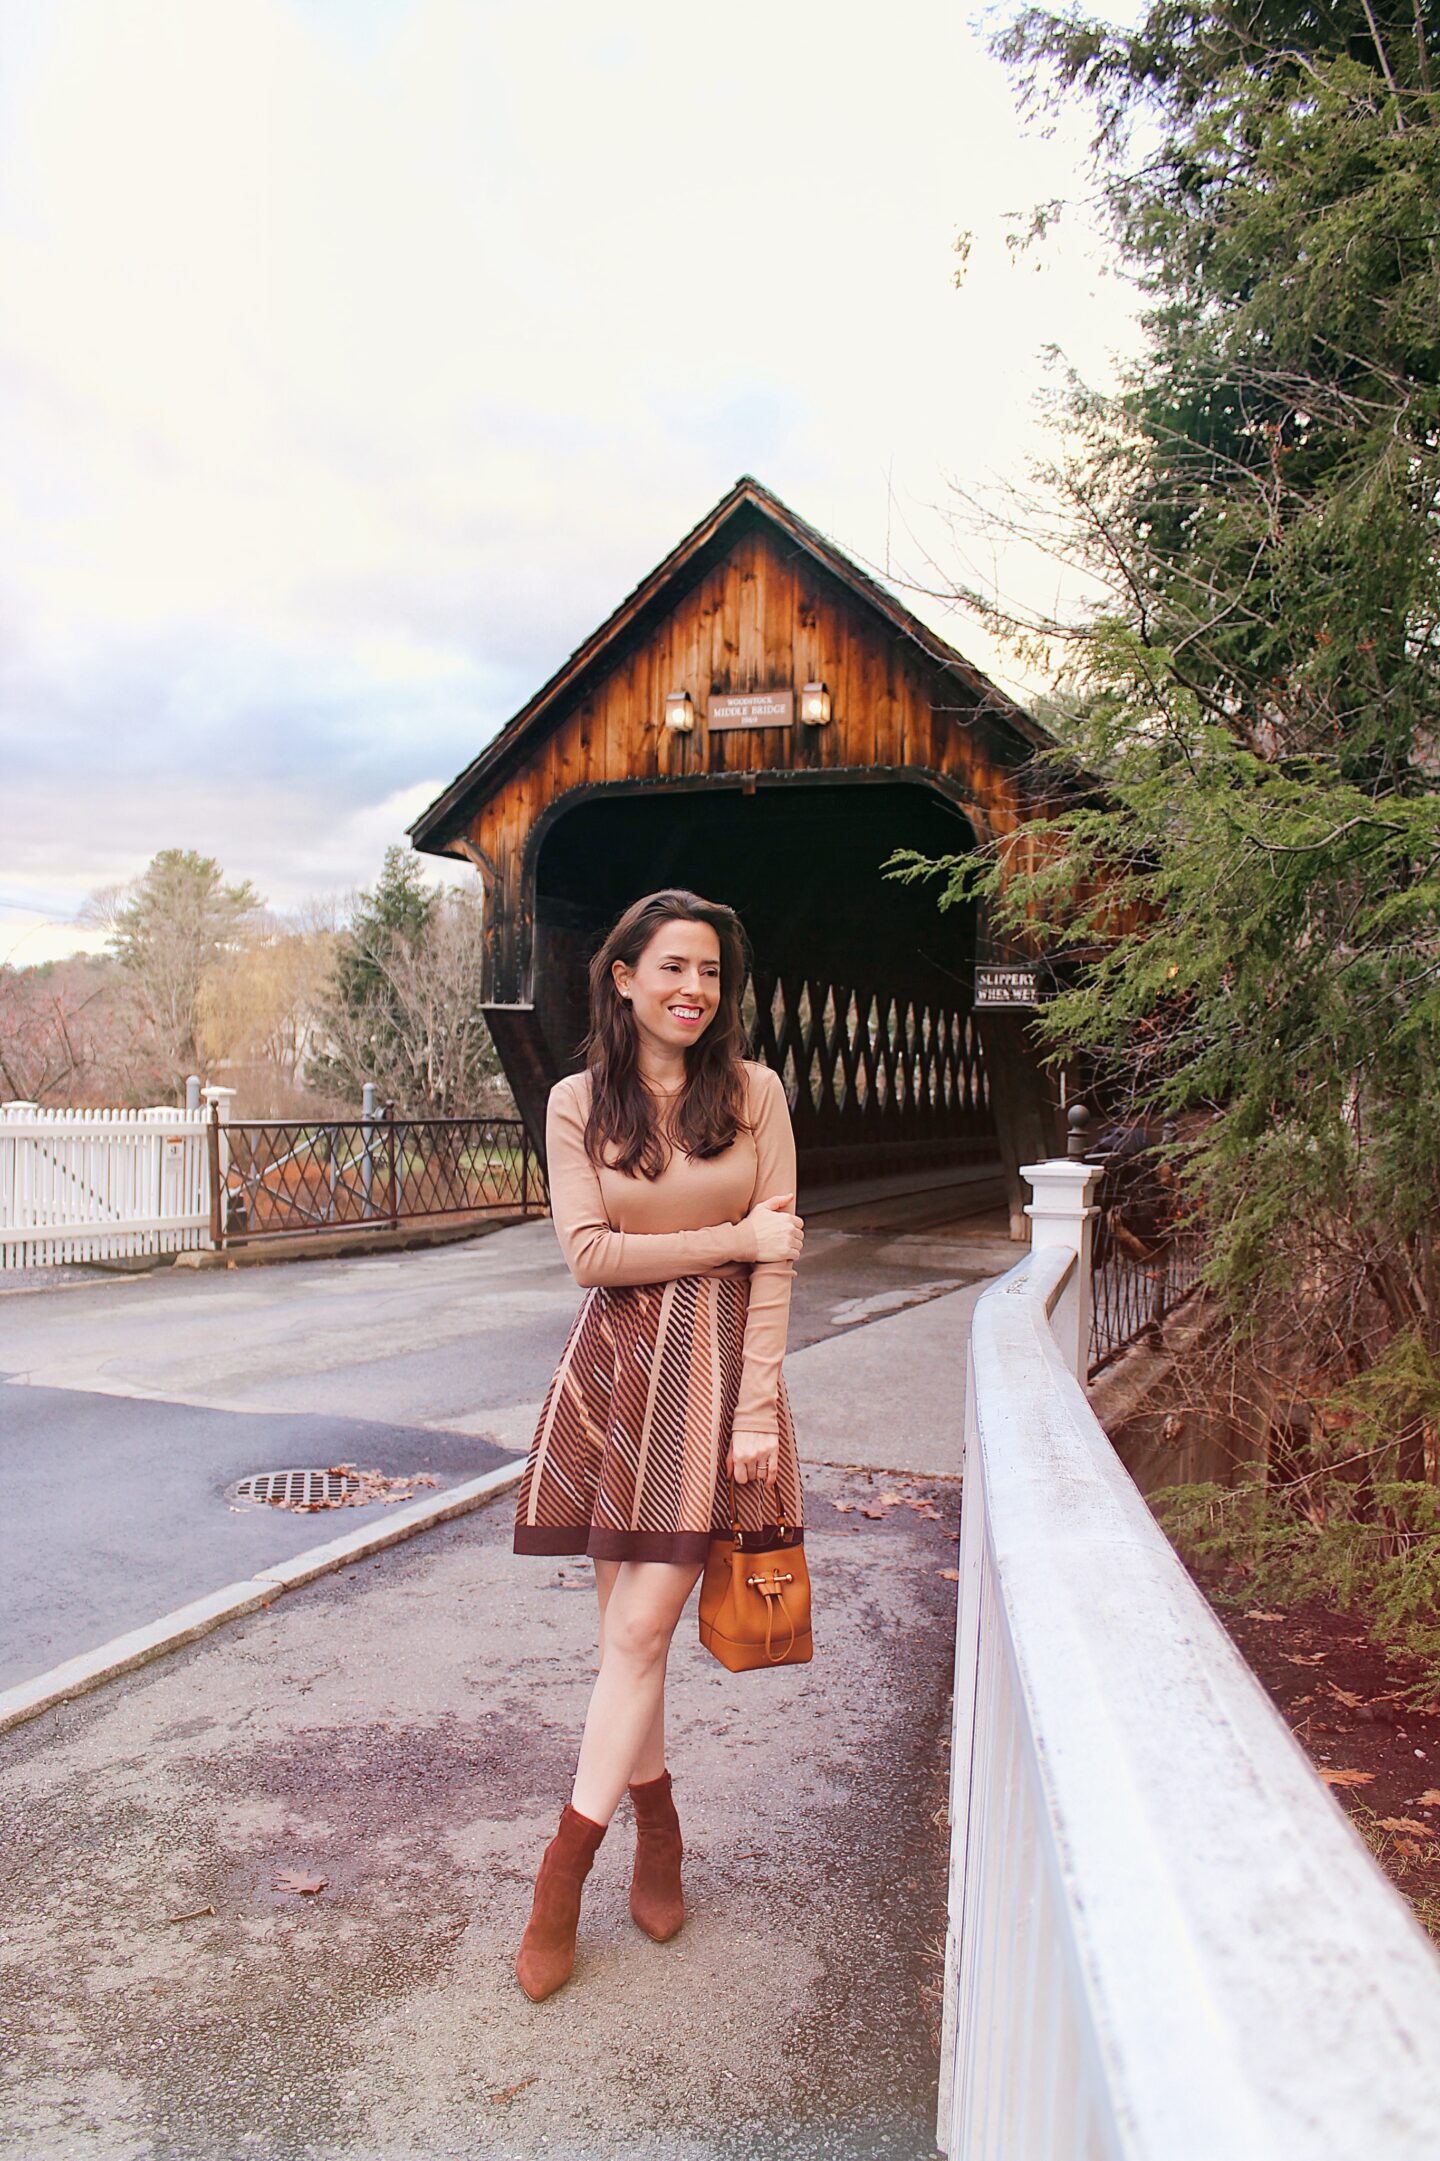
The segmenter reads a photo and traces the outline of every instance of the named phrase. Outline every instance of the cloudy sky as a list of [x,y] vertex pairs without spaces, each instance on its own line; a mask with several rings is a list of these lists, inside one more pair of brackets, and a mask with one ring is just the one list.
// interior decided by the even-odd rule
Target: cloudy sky
[[[1007,213],[1084,188],[1077,135],[1042,140],[1016,118],[1014,87],[953,0],[904,0],[853,12],[826,0],[732,0],[719,12],[651,0],[84,0],[0,0],[0,958],[32,963],[87,942],[69,927],[88,891],[132,878],[162,846],[201,848],[282,908],[371,881],[388,843],[741,472],[753,472],[858,558],[904,584],[986,573],[1011,593],[1041,599],[1054,568],[946,525],[952,492],[1024,474],[1051,342],[1094,377],[1130,342],[1129,297],[1077,217],[1037,267],[1006,249]],[[941,630],[1012,686],[1016,667],[943,604],[907,595]],[[964,285],[954,287],[958,229],[976,236]]]

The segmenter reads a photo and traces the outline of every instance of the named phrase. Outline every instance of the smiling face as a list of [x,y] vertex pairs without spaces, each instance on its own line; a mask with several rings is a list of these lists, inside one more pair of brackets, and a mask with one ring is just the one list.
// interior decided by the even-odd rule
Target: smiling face
[[632,969],[617,959],[611,971],[620,995],[629,1001],[640,1035],[667,1061],[699,1039],[719,1008],[721,989],[720,940],[714,928],[706,923],[673,919],[658,926]]

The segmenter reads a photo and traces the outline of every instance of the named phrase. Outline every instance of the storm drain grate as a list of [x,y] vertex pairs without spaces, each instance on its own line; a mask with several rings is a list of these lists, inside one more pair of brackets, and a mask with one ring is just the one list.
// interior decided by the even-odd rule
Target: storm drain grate
[[359,1489],[361,1482],[358,1476],[346,1470],[306,1468],[259,1473],[240,1479],[226,1489],[225,1498],[232,1502],[252,1502],[300,1508],[339,1504]]

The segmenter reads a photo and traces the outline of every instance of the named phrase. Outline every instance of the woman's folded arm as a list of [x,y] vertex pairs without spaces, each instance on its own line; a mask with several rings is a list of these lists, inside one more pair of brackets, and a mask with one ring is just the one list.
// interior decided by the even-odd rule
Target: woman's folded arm
[[547,1172],[553,1224],[566,1262],[577,1283],[586,1289],[598,1284],[622,1286],[659,1282],[689,1274],[701,1274],[726,1263],[753,1259],[753,1235],[742,1221],[673,1232],[620,1232],[609,1225],[597,1172],[584,1149],[585,1113],[575,1090],[561,1083],[552,1089],[547,1108]]

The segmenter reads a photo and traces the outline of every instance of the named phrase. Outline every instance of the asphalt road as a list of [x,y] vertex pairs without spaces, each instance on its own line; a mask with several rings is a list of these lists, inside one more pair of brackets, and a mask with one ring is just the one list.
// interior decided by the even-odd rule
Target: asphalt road
[[[384,1512],[383,1504],[316,1515],[231,1506],[224,1489],[247,1473],[348,1461],[395,1477],[424,1473],[449,1486],[523,1452],[579,1297],[544,1220],[462,1244],[415,1252],[221,1271],[59,1277],[51,1288],[0,1296],[0,1687],[12,1684]],[[936,1189],[888,1200],[851,1200],[811,1214],[792,1307],[791,1354],[851,1331],[867,1332],[848,1364],[853,1374],[882,1352],[885,1319],[984,1278],[1015,1258],[994,1215],[965,1220],[966,1194]],[[842,1435],[813,1450],[823,1461],[885,1461],[875,1435]],[[833,1391],[815,1400],[815,1426],[833,1417]],[[944,1470],[950,1406],[933,1467]],[[792,1379],[803,1452],[806,1431]]]

